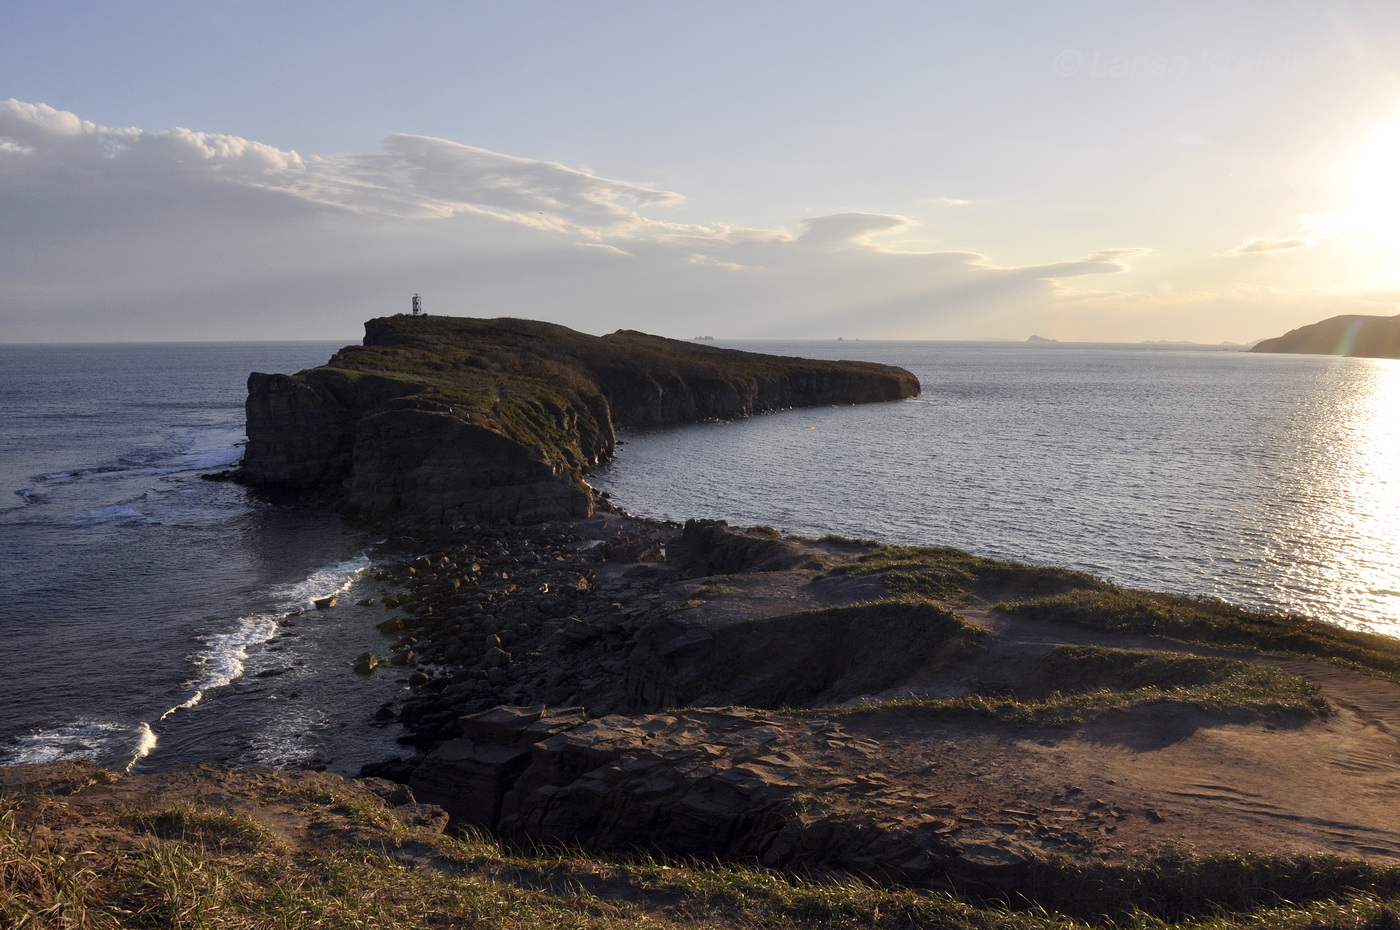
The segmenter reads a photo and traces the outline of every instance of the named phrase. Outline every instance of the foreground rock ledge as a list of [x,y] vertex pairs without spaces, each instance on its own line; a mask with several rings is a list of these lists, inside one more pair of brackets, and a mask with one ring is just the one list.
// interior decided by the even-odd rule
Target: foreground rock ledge
[[[1400,686],[1322,661],[1156,639],[1146,635],[1047,621],[1001,607],[1012,600],[1116,594],[1105,582],[1075,572],[981,559],[949,549],[891,548],[836,538],[803,541],[765,528],[737,530],[711,520],[668,525],[608,512],[558,530],[481,529],[456,549],[416,559],[385,575],[409,615],[387,626],[397,655],[411,649],[424,670],[398,717],[423,757],[390,760],[366,772],[405,781],[419,800],[443,806],[456,822],[490,830],[509,842],[744,861],[803,873],[832,870],[915,887],[1030,892],[1053,856],[1079,863],[1121,863],[1175,843],[1211,854],[1243,846],[1260,853],[1337,855],[1393,864],[1400,859],[1400,814],[1389,798],[1397,773]],[[1286,673],[1321,689],[1330,710],[1309,714],[1292,704],[1242,705],[1195,699],[1142,677],[1157,662],[1228,661]],[[1105,682],[1087,671],[1055,672],[1057,657],[1086,651],[1106,662],[1116,694],[1150,696],[1062,722],[1013,719],[973,710],[975,703],[1097,695]],[[1395,643],[1376,636],[1365,641],[1395,653]]]
[[293,375],[253,373],[248,382],[246,454],[236,478],[262,488],[326,491],[364,518],[438,529],[491,519],[526,524],[591,515],[594,497],[582,478],[586,469],[612,458],[617,427],[651,426],[740,417],[792,407],[889,401],[917,396],[921,385],[907,370],[870,363],[822,361],[748,353],[625,331],[598,338],[548,323],[511,319],[395,316],[367,321],[364,345],[344,347],[326,365]]

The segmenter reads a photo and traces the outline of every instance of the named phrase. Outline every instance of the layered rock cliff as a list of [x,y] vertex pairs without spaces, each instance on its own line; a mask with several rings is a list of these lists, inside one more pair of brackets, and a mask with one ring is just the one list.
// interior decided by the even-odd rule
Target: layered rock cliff
[[1252,348],[1253,352],[1316,354],[1376,358],[1400,358],[1400,316],[1389,317],[1358,315],[1342,315],[1295,329],[1282,336],[1262,341]]
[[461,522],[500,519],[524,523],[586,516],[594,504],[583,471],[612,457],[617,427],[662,425],[746,416],[791,407],[895,400],[918,395],[919,381],[903,369],[861,362],[831,362],[748,353],[625,331],[598,338],[553,324],[513,319],[398,316],[367,321],[364,344],[341,349],[325,366],[291,375],[253,373],[248,381],[247,424],[249,443],[237,479],[255,487],[334,491],[350,510],[372,520],[393,519],[420,526],[451,526]]

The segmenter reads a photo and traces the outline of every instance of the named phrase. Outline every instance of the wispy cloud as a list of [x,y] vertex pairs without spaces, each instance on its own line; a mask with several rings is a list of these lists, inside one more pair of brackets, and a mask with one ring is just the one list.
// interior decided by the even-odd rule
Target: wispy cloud
[[901,216],[859,213],[845,213],[804,219],[801,224],[807,230],[796,240],[798,245],[809,248],[830,250],[857,247],[876,249],[881,248],[874,238],[882,234],[907,228],[912,225],[912,221]]
[[[398,309],[396,294],[435,291],[443,312],[540,316],[594,331],[629,326],[664,332],[702,322],[709,331],[737,335],[850,334],[955,338],[988,331],[986,321],[1054,301],[1058,281],[1122,272],[1138,250],[1118,248],[1036,265],[1003,268],[975,251],[901,251],[899,237],[918,225],[907,216],[849,211],[764,227],[687,222],[681,194],[550,162],[494,152],[448,140],[405,134],[390,135],[380,153],[307,156],[247,139],[180,128],[160,131],[104,127],[48,105],[0,101],[0,213],[10,221],[0,225],[0,321],[6,338],[302,338],[323,335],[329,319],[350,332],[362,319]],[[462,295],[449,311],[443,295]]]
[[1327,220],[1303,214],[1300,218],[1300,228],[1296,233],[1282,238],[1259,237],[1251,238],[1224,253],[1225,256],[1231,256],[1291,251],[1312,247],[1324,240],[1337,237],[1340,233],[1335,224]]

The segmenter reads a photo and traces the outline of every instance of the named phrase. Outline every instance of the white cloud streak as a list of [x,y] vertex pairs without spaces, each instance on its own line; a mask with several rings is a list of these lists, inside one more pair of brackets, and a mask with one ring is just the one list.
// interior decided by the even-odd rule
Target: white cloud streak
[[1037,265],[1006,268],[968,251],[910,252],[885,244],[917,224],[904,216],[853,212],[806,218],[792,230],[684,222],[682,195],[549,162],[502,154],[443,139],[401,134],[388,137],[383,153],[306,156],[243,138],[179,128],[161,131],[104,127],[43,104],[0,101],[0,274],[8,285],[0,300],[0,338],[316,338],[332,318],[341,332],[368,317],[399,309],[392,295],[431,288],[463,297],[450,313],[537,316],[597,331],[627,326],[671,333],[679,326],[735,335],[858,335],[961,338],[986,329],[973,315],[1012,318],[1017,309],[1053,301],[1058,280],[1120,273],[1140,250],[1119,248]]
[[1334,224],[1327,220],[1303,214],[1300,218],[1300,227],[1297,233],[1283,238],[1257,237],[1250,238],[1224,253],[1226,257],[1253,254],[1265,254],[1299,250],[1315,246],[1324,240],[1337,237],[1341,234]]

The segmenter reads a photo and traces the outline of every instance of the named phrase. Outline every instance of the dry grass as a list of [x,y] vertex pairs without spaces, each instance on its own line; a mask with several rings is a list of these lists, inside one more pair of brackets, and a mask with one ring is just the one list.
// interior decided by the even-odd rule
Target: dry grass
[[[186,807],[120,813],[96,827],[126,831],[129,843],[116,850],[55,850],[28,835],[12,809],[0,816],[0,927],[35,930],[133,928],[373,928],[466,927],[602,930],[717,928],[778,930],[858,928],[1020,930],[1101,926],[1243,928],[1282,927],[1316,930],[1397,930],[1400,869],[1322,856],[1267,856],[1242,852],[1202,856],[1181,847],[1120,864],[1039,859],[1020,893],[998,901],[961,899],[947,893],[885,888],[854,880],[797,876],[743,867],[648,858],[604,859],[569,851],[511,852],[474,833],[432,841],[445,867],[414,867],[395,858],[393,845],[381,850],[338,841],[332,832],[318,848],[297,850],[269,841],[243,819],[220,810]],[[337,800],[325,798],[324,818],[335,819]]]
[[1058,646],[1044,658],[1038,675],[1015,690],[942,699],[902,698],[838,708],[836,713],[859,714],[891,709],[908,709],[934,713],[971,714],[1015,725],[1038,727],[1073,727],[1109,712],[1171,704],[1214,713],[1244,714],[1260,717],[1277,714],[1296,714],[1318,718],[1332,712],[1320,688],[1302,678],[1268,666],[1233,659],[1207,658],[1177,653],[1117,649],[1089,646]]
[[1094,590],[1084,590],[999,604],[997,609],[1038,620],[1065,623],[1098,631],[1155,635],[1183,642],[1255,649],[1266,652],[1319,659],[1354,668],[1391,681],[1400,681],[1400,639],[1355,631],[1303,617],[1260,613],[1238,608],[1219,601],[1112,588]]

